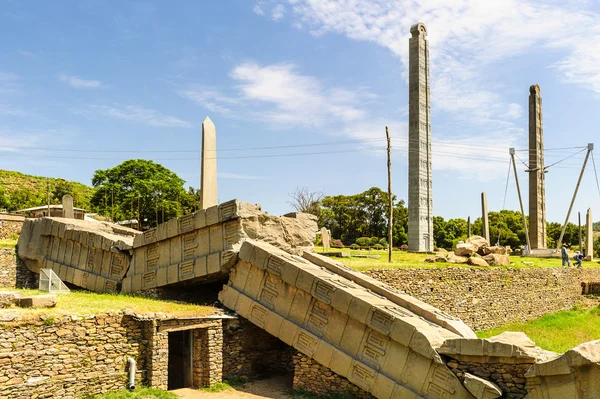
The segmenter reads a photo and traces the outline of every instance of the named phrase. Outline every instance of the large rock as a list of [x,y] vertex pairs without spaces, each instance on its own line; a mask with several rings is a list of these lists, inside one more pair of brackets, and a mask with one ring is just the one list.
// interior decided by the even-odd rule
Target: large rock
[[433,256],[429,256],[424,259],[423,262],[430,263],[443,263],[447,262],[447,258],[444,256],[439,255],[435,255]]
[[456,256],[471,256],[477,252],[479,248],[479,247],[473,244],[469,243],[458,243],[454,252]]
[[502,246],[492,246],[490,247],[485,247],[482,249],[483,255],[493,254],[506,255],[507,255],[507,248]]
[[18,306],[24,308],[39,308],[46,307],[44,308],[54,307],[57,303],[57,296],[54,294],[46,294],[48,295],[29,296],[20,298],[19,301]]
[[464,385],[471,394],[477,399],[494,399],[502,396],[502,392],[498,386],[491,382],[478,377],[468,373],[464,373]]
[[467,263],[470,265],[477,266],[489,266],[489,264],[482,258],[477,256],[473,256],[469,258]]
[[13,292],[3,291],[5,292],[0,292],[0,308],[7,308],[15,304],[18,304],[19,299],[22,297],[22,294],[18,292]]
[[595,340],[578,346],[553,359],[533,365],[526,373],[528,395],[529,399],[563,398],[584,399],[600,398],[600,344],[600,340]]
[[470,237],[469,237],[466,242],[467,243],[471,244],[476,246],[477,248],[476,252],[485,247],[489,247],[490,245],[488,241],[483,237],[475,235]]
[[508,256],[506,255],[493,254],[489,254],[483,257],[483,258],[489,265],[494,266],[510,265],[510,260]]
[[447,258],[447,262],[449,263],[458,264],[466,264],[468,261],[468,257],[458,256],[453,253],[449,253]]

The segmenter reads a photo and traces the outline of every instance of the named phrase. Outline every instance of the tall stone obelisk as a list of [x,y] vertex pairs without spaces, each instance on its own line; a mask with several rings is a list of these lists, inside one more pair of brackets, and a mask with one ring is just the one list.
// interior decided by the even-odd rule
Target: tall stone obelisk
[[216,129],[209,117],[207,117],[202,124],[202,139],[201,172],[201,198],[200,209],[205,209],[218,204],[217,195],[217,170],[216,147]]
[[529,233],[531,249],[542,249],[546,248],[546,215],[545,192],[545,179],[543,134],[542,111],[542,102],[540,92],[540,88],[538,84],[530,86],[529,105],[529,225]]
[[594,242],[593,221],[592,210],[588,207],[586,218],[586,235],[585,254],[589,261],[593,261],[594,257],[594,250],[593,252]]
[[409,148],[408,227],[408,251],[422,252],[433,251],[432,172],[431,147],[430,98],[429,53],[426,27],[422,22],[412,26],[410,30],[412,36],[409,40]]

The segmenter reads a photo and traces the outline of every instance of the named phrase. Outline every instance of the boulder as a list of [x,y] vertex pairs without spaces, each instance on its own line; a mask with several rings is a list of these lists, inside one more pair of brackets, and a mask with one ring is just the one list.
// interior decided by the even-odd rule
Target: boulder
[[437,253],[441,255],[445,255],[449,253],[448,252],[446,249],[442,248],[438,248],[436,251]]
[[57,299],[56,295],[52,294],[47,294],[49,295],[29,296],[20,298],[18,303],[19,307],[26,308],[36,308],[47,307],[45,308],[54,307],[57,303]]
[[459,264],[466,264],[468,261],[468,257],[458,256],[453,253],[449,253],[447,260],[448,263]]
[[506,247],[500,246],[493,246],[489,247],[484,247],[483,250],[483,255],[496,254],[502,255],[506,255],[507,251]]
[[494,266],[510,265],[510,260],[508,256],[506,255],[495,254],[493,253],[494,254],[489,254],[483,257],[483,258],[489,265]]
[[427,256],[423,261],[423,262],[430,263],[437,263],[435,262],[443,263],[447,262],[447,261],[446,257],[438,255],[433,255],[435,256]]
[[467,389],[475,398],[480,399],[494,399],[502,396],[502,392],[499,387],[495,384],[489,381],[485,380],[481,378],[465,372],[464,377],[464,385]]
[[477,266],[489,266],[489,264],[482,258],[473,256],[469,258],[467,263],[470,265]]
[[14,304],[17,304],[19,300],[22,296],[22,294],[17,292],[0,292],[0,308],[7,308]]
[[456,256],[470,256],[477,252],[478,248],[477,246],[469,243],[458,243],[455,250],[454,252]]
[[466,240],[466,243],[469,243],[475,245],[479,248],[488,247],[490,246],[489,242],[483,237],[475,235],[473,235]]

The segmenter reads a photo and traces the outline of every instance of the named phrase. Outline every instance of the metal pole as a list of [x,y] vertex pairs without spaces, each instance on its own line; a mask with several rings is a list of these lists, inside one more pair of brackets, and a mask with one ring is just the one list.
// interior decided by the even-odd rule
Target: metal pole
[[514,156],[515,156],[515,148],[510,148],[509,152],[510,152],[516,184],[522,217],[526,240],[528,250],[531,250],[530,239],[526,219],[524,211],[521,193],[520,188]]
[[593,143],[588,143],[588,149],[578,180],[569,208],[563,227],[561,233],[560,237],[557,243],[557,249],[561,247],[564,236],[569,218],[576,198],[579,187],[584,173],[587,162],[592,151],[594,147]]
[[387,158],[388,180],[388,186],[389,208],[389,212],[388,235],[388,262],[392,264],[392,257],[393,235],[393,207],[392,188],[391,165],[391,141],[389,131],[386,125],[387,149]]

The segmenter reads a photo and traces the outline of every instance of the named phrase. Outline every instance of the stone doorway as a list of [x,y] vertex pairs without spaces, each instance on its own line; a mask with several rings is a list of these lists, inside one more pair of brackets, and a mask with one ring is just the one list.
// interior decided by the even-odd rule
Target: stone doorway
[[192,357],[193,353],[192,338],[192,330],[185,330],[181,331],[168,332],[168,390],[183,388],[189,388],[193,387],[193,362]]

